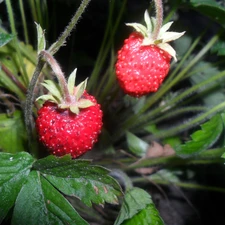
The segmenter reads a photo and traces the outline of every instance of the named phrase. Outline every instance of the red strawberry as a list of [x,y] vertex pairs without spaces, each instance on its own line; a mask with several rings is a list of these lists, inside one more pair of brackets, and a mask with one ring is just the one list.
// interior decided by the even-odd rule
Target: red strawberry
[[[36,124],[37,132],[39,136],[39,140],[46,146],[51,153],[57,156],[62,156],[66,154],[71,154],[72,158],[76,158],[91,150],[93,146],[97,141],[98,136],[101,131],[102,125],[102,118],[103,114],[99,105],[94,97],[88,94],[85,90],[86,84],[86,80],[76,87],[74,87],[76,69],[68,79],[68,84],[61,89],[52,81],[48,80],[43,84],[47,89],[51,91],[51,94],[41,96],[37,99],[41,99],[45,101],[42,107],[39,109]],[[62,94],[67,88],[69,95]],[[60,69],[57,66],[56,72]]]
[[49,149],[49,151],[55,155],[60,156],[67,154],[71,154],[72,158],[76,158],[81,155],[82,155],[92,148],[95,143],[97,142],[97,138],[101,130],[102,124],[102,112],[94,97],[85,93],[84,93],[82,97],[84,99],[88,99],[94,103],[95,105],[80,110],[79,114],[74,114],[68,109],[61,109],[54,103],[47,101],[38,112],[38,117],[36,121],[36,125],[39,136],[40,141]]
[[167,42],[174,40],[178,38],[184,34],[184,32],[180,33],[172,32],[166,32],[172,24],[172,22],[170,22],[161,27],[161,28],[155,38],[153,34],[156,24],[156,18],[150,18],[147,11],[146,11],[144,16],[147,27],[137,23],[126,24],[133,27],[137,30],[131,34],[128,39],[125,40],[122,48],[118,52],[118,57],[116,65],[116,74],[120,85],[125,93],[135,97],[139,97],[147,94],[151,92],[156,92],[168,73],[170,68],[170,62],[172,57],[176,58],[176,54],[174,50]]

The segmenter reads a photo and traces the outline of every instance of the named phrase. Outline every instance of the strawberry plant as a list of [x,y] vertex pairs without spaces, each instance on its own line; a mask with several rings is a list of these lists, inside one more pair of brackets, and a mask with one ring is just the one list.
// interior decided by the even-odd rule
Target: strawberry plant
[[[75,1],[63,1],[57,0],[53,3],[45,0],[21,1],[2,0],[0,4],[0,137],[0,224],[7,224],[152,224],[220,224],[224,219],[223,213],[224,183],[223,175],[225,154],[224,141],[225,106],[224,83],[225,76],[224,59],[224,46],[225,6],[223,1],[203,0],[177,0],[167,1],[155,0],[147,3],[143,1],[93,1],[89,0]],[[218,199],[221,207],[215,209],[214,204],[218,204]],[[71,13],[72,19],[66,18]],[[63,24],[63,30],[58,29]]]

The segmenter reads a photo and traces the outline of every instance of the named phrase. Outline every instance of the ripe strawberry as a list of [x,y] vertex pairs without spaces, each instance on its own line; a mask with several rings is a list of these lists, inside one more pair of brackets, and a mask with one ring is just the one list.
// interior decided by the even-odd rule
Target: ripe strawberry
[[118,52],[118,57],[116,65],[116,74],[120,85],[126,94],[136,97],[140,97],[147,94],[151,92],[156,92],[168,73],[170,68],[170,63],[172,56],[176,61],[176,52],[167,42],[174,40],[182,36],[185,33],[167,32],[173,22],[170,22],[161,27],[161,28],[156,36],[152,35],[156,26],[156,18],[150,18],[148,12],[146,11],[144,16],[147,27],[137,23],[132,23],[126,24],[135,28],[136,32],[131,33],[128,39],[124,40],[124,44]]
[[102,127],[102,118],[103,114],[99,105],[94,97],[88,94],[85,90],[86,84],[86,80],[76,87],[74,87],[76,70],[69,78],[67,88],[68,88],[70,101],[66,100],[58,86],[53,81],[47,80],[43,84],[47,89],[51,91],[51,95],[44,95],[37,98],[45,101],[43,105],[38,112],[38,116],[36,120],[36,126],[40,141],[46,146],[51,153],[57,156],[62,156],[66,154],[71,154],[72,158],[76,158],[82,155],[91,149],[96,142]]

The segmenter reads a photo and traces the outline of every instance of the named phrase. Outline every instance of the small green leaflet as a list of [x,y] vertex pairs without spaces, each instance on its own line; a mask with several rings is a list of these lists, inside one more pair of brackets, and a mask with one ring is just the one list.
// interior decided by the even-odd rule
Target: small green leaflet
[[1,47],[5,45],[9,42],[14,38],[14,35],[6,33],[0,33],[0,47]]
[[126,137],[129,150],[136,155],[141,157],[145,156],[146,153],[148,148],[149,148],[149,144],[144,141],[138,137],[133,134],[129,132],[126,132]]
[[0,208],[0,223],[1,223],[7,214],[10,209],[12,208],[15,203],[17,196],[25,182],[28,176],[34,160],[28,153],[22,152],[17,154],[4,153],[0,153]]
[[40,172],[50,183],[63,193],[70,196],[74,196],[80,199],[84,203],[88,206],[90,206],[94,203],[99,204],[103,204],[106,202],[114,204],[118,204],[117,196],[121,195],[121,189],[119,185],[112,177],[108,175],[109,171],[104,168],[100,166],[90,165],[90,161],[86,160],[71,160],[71,157],[69,155],[59,158],[54,157],[56,156],[50,156],[40,160],[34,163],[34,168]]
[[188,141],[184,144],[182,145],[176,146],[174,150],[176,151],[177,155],[178,155],[185,158],[185,157],[189,157],[208,149],[210,147],[217,141],[221,134],[223,130],[223,121],[220,114],[217,114],[214,116],[208,121],[202,125],[201,126],[201,130],[199,130],[195,132],[191,135],[192,140]]
[[78,224],[83,225],[89,225],[86,221],[82,219],[69,202],[55,188],[44,178],[36,171],[32,171],[29,176],[26,183],[21,190],[17,198],[13,213],[12,221],[12,225],[28,225],[38,225],[36,224],[46,225],[50,224],[59,225],[67,224],[74,225]]
[[121,209],[117,219],[114,224],[115,225],[121,225],[119,224],[126,225],[162,225],[164,224],[162,220],[159,215],[159,214],[152,201],[151,197],[147,192],[142,189],[138,188],[132,188],[125,194],[124,201],[123,201]]
[[26,136],[26,132],[23,120],[24,119],[22,113],[19,111],[15,111],[13,115],[13,117],[9,117],[5,114],[0,114],[0,137],[1,135],[0,142],[0,150],[5,152],[12,153],[20,152],[24,150],[25,150]]
[[37,34],[37,38],[38,42],[37,49],[38,54],[43,50],[45,50],[46,46],[46,44],[44,32],[40,25],[36,23],[34,24],[36,24]]

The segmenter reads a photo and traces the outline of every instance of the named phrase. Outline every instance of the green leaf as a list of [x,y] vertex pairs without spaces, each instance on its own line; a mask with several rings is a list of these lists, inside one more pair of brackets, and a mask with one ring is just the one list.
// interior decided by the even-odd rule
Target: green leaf
[[38,43],[37,48],[38,54],[43,50],[45,50],[46,46],[46,44],[44,32],[40,25],[36,23],[35,22],[37,31],[37,37]]
[[1,47],[5,45],[9,42],[14,38],[14,35],[12,34],[4,33],[0,33],[0,47]]
[[140,212],[130,219],[123,222],[122,225],[164,225],[164,223],[154,205],[152,204],[148,204],[145,209],[141,210]]
[[12,153],[23,151],[26,149],[26,132],[23,120],[24,119],[22,113],[19,111],[15,111],[13,115],[13,117],[9,117],[5,114],[0,114],[0,137],[1,135],[0,142],[0,147],[1,151]]
[[90,161],[86,160],[72,160],[69,155],[59,158],[52,156],[47,157],[39,160],[35,162],[34,167],[35,169],[39,170],[42,175],[53,185],[59,190],[63,193],[70,196],[75,196],[78,198],[88,206],[92,206],[92,203],[101,204],[105,202],[116,204],[118,203],[117,196],[121,195],[121,189],[119,185],[112,177],[108,175],[109,171],[102,167],[98,166],[90,165]]
[[0,208],[0,223],[1,223],[7,214],[8,212],[13,206],[16,200],[17,196],[23,185],[24,184],[27,177],[28,176],[34,160],[31,155],[25,152],[21,152],[21,153],[14,154],[6,153],[0,153]]
[[190,3],[196,10],[205,15],[208,17],[224,26],[225,26],[225,8],[219,5],[219,3],[214,0],[191,0]]
[[210,147],[217,141],[221,134],[223,130],[223,122],[221,117],[220,114],[218,114],[214,116],[208,121],[202,125],[201,126],[201,130],[199,130],[195,132],[191,135],[192,140],[185,143],[186,144],[180,145],[175,147],[175,150],[178,155],[182,157],[189,157],[199,153],[209,148]]
[[149,144],[144,141],[133,134],[129,132],[126,132],[126,135],[128,147],[130,151],[136,155],[141,157],[145,156],[146,152],[149,147]]
[[158,213],[158,212],[153,203],[151,197],[147,192],[142,189],[138,188],[133,188],[126,192],[126,194],[119,214],[114,224],[115,225],[125,224],[144,225],[163,225],[163,222]]
[[76,77],[77,67],[70,75],[68,79],[68,89],[70,94],[73,95],[74,91]]
[[58,225],[68,224],[73,225],[79,224],[80,225],[87,225],[88,223],[82,219],[72,206],[51,184],[36,171],[32,171],[29,176],[26,183],[21,190],[17,198],[14,209],[13,214],[12,221],[12,225],[28,225],[35,225],[39,224],[43,225],[47,225],[51,224]]

